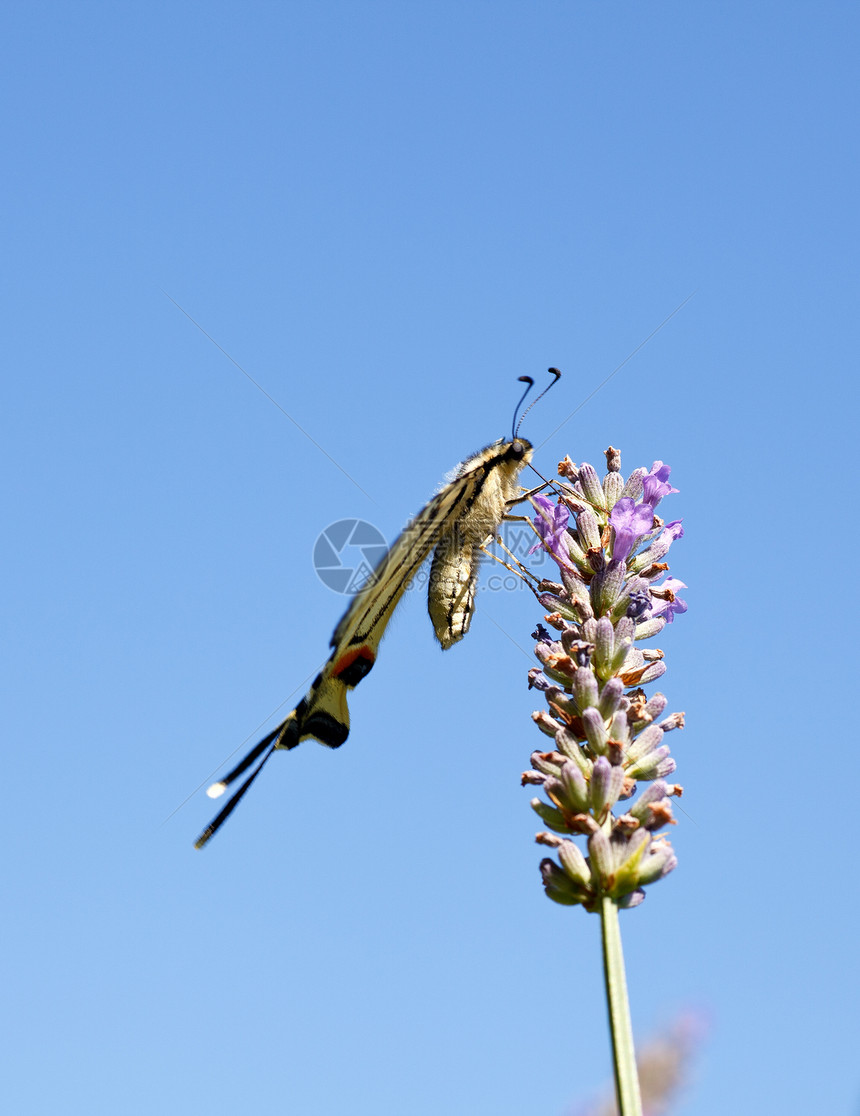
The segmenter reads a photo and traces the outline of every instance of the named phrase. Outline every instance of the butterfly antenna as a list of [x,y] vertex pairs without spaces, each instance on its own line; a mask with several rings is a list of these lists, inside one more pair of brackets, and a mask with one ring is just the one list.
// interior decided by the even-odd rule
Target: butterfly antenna
[[517,411],[524,401],[534,382],[531,377],[525,376],[518,378],[523,382],[527,382],[528,385],[514,412],[514,421],[516,424],[513,430],[513,438],[516,439],[520,427],[524,419],[532,408],[558,381],[561,376],[561,372],[557,368],[551,367],[547,370],[554,378],[552,382],[536,397],[521,415],[517,423],[516,416]]
[[517,422],[517,414],[524,401],[534,384],[533,378],[529,376],[522,376],[518,378],[519,382],[523,382],[527,385],[515,408],[512,420],[512,440],[516,439],[517,433],[519,426]]
[[[239,803],[251,786],[275,750],[275,744],[271,743],[268,750],[257,767],[234,793],[212,821],[202,832],[195,842],[195,848],[202,849],[221,827]],[[244,771],[260,753],[261,747],[266,745],[278,730],[256,746],[242,762],[230,775],[227,780],[214,784],[210,791],[218,787],[217,794],[223,793],[222,787],[226,788],[227,784]]]

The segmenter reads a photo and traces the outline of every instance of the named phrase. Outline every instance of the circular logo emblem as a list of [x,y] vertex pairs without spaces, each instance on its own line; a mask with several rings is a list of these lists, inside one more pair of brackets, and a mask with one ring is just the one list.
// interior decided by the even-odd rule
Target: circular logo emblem
[[327,587],[340,594],[353,596],[372,581],[373,572],[388,550],[387,543],[378,529],[368,522],[358,519],[342,519],[328,526],[317,538],[313,552],[313,565],[318,577]]

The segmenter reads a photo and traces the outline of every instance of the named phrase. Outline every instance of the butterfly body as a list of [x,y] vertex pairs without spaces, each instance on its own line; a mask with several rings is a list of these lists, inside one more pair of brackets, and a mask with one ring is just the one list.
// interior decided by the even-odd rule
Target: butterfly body
[[[512,442],[499,441],[463,463],[455,473],[450,484],[469,477],[474,483],[471,496],[462,500],[458,515],[440,530],[430,571],[428,595],[428,609],[436,635],[443,649],[447,649],[464,637],[469,628],[473,612],[481,546],[496,532],[508,505],[517,498],[519,473],[532,457],[532,446],[522,438]],[[523,453],[515,448],[518,443]]]
[[304,698],[276,729],[259,742],[223,780],[206,792],[215,798],[266,752],[258,767],[199,837],[195,845],[201,848],[228,817],[275,749],[291,749],[310,737],[334,749],[346,741],[350,726],[347,695],[373,668],[380,642],[396,606],[429,553],[435,549],[428,590],[428,607],[437,639],[445,650],[464,637],[473,615],[480,547],[499,527],[509,503],[517,499],[519,474],[532,458],[532,445],[523,438],[499,439],[463,462],[422,510],[410,522],[379,563],[365,586],[356,594],[330,639],[333,651]]

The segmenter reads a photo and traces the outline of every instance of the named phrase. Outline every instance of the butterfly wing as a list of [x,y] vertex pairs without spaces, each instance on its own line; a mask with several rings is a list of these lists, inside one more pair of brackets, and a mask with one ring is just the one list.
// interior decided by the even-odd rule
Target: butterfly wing
[[531,458],[532,446],[523,439],[495,442],[463,463],[454,475],[406,527],[353,600],[332,635],[330,657],[304,697],[277,728],[257,744],[230,773],[206,792],[216,798],[259,759],[260,763],[198,839],[195,846],[201,849],[228,817],[275,749],[290,749],[309,737],[335,749],[349,737],[348,693],[374,668],[379,644],[396,607],[430,550],[438,548],[431,570],[428,606],[438,640],[445,649],[463,637],[471,622],[478,565],[478,548],[497,528],[504,515],[506,502],[515,498],[518,474]]

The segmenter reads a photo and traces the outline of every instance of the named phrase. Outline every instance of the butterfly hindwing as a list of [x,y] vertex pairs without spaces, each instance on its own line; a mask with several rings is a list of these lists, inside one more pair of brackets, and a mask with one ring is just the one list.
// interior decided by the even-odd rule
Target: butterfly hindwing
[[473,613],[481,546],[496,531],[504,516],[506,505],[516,497],[518,474],[531,456],[531,445],[519,440],[524,449],[523,460],[511,455],[512,443],[495,443],[461,466],[462,474],[472,482],[463,491],[458,515],[447,520],[440,534],[430,572],[428,596],[428,608],[437,638],[444,650],[459,641],[468,631]]

